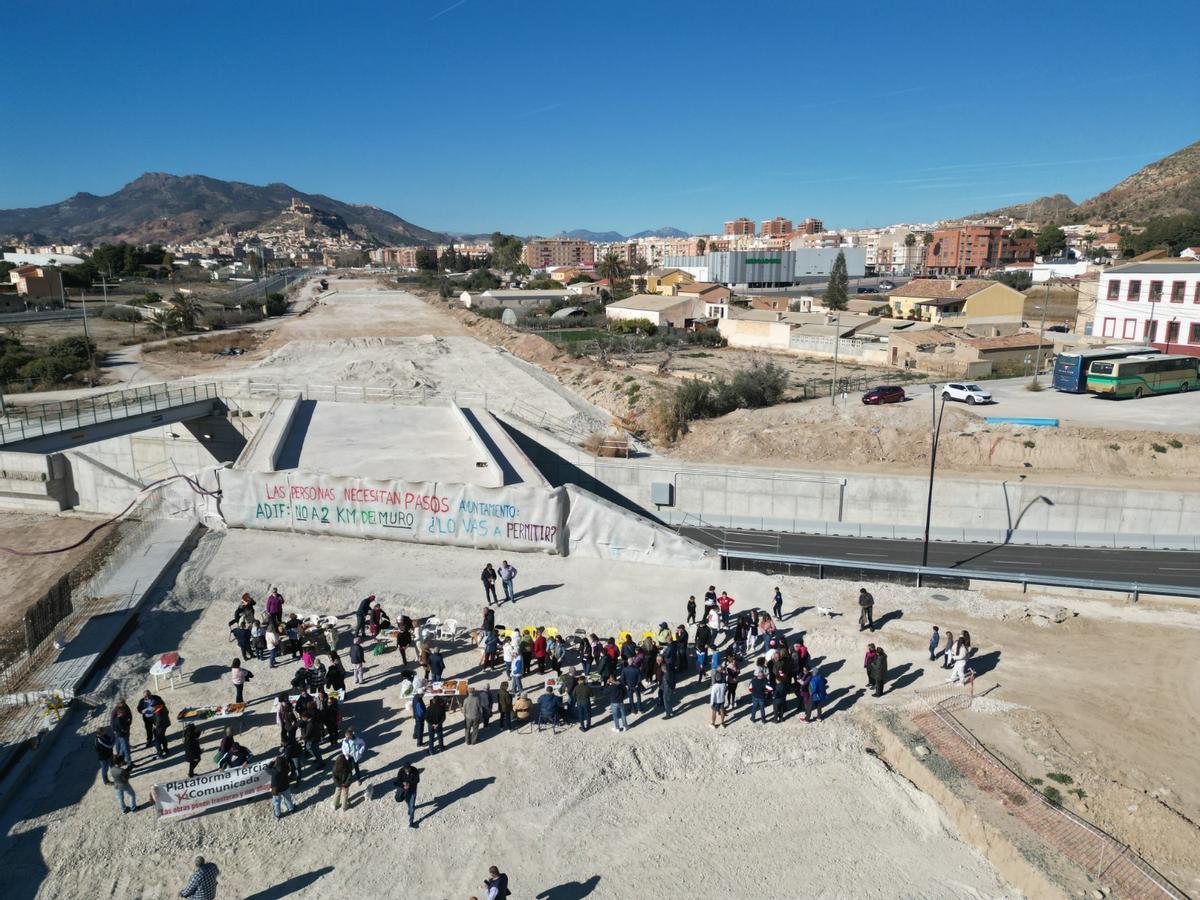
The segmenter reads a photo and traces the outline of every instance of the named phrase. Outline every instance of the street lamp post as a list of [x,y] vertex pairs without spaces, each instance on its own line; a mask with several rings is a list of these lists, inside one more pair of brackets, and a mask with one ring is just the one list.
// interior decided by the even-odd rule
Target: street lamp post
[[1043,339],[1046,315],[1049,303],[1050,278],[1048,278],[1046,284],[1045,296],[1041,311],[1041,317],[1038,335],[1038,345],[1036,351],[1036,360],[1032,383],[1035,388],[1039,385],[1039,376],[1042,358],[1042,353]]
[[930,470],[922,553],[922,567],[928,566],[928,561],[934,478],[937,452],[940,436],[940,428],[944,415],[945,399],[943,395],[940,416],[937,405],[937,393],[938,385],[930,384],[932,409]]

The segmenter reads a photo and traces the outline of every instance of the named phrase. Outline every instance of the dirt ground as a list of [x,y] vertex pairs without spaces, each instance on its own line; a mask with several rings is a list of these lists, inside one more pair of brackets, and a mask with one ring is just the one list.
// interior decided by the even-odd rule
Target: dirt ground
[[[399,663],[396,653],[369,657],[368,684],[351,690],[342,723],[362,734],[370,749],[349,812],[334,813],[328,774],[298,788],[296,813],[275,824],[266,798],[185,820],[156,823],[146,803],[150,785],[185,773],[179,754],[162,763],[138,746],[133,783],[143,809],[124,818],[94,772],[85,723],[75,744],[67,737],[2,821],[9,839],[0,854],[12,897],[169,896],[178,890],[196,851],[217,862],[223,872],[221,896],[390,896],[402,871],[406,897],[465,897],[476,893],[489,863],[508,871],[517,897],[739,896],[917,896],[993,898],[1016,896],[977,851],[960,841],[938,806],[870,753],[870,730],[846,709],[865,706],[849,688],[857,678],[849,671],[832,676],[844,703],[823,722],[808,725],[795,717],[772,727],[749,724],[745,699],[727,730],[711,730],[705,692],[687,678],[679,716],[667,722],[654,713],[634,714],[629,732],[615,735],[598,704],[593,730],[500,734],[493,724],[476,747],[465,746],[460,714],[448,716],[446,753],[432,756],[417,748],[397,695]],[[247,587],[261,597],[258,558],[275,574],[289,576],[280,586],[297,611],[346,615],[369,582],[389,611],[471,613],[462,597],[474,578],[461,551],[350,541],[303,540],[246,532],[205,538],[168,595],[142,617],[139,630],[122,650],[97,699],[141,692],[149,659],[176,646],[187,661],[188,678],[177,690],[162,692],[171,709],[232,698],[225,674],[231,653],[226,624],[232,592]],[[640,567],[584,566],[541,555],[517,561],[531,596],[498,618],[608,628],[615,617],[630,622],[617,606],[586,610],[580,603],[601,570],[615,587]],[[270,698],[287,685],[295,663],[273,669],[252,660],[251,714],[239,739],[257,754],[269,753],[276,737]],[[858,641],[826,633],[811,612],[792,627],[812,627],[814,648],[834,670],[854,665]],[[417,830],[408,830],[391,781],[404,760],[422,769]],[[448,673],[496,687],[500,676],[477,668],[478,652],[462,641],[448,647]],[[754,596],[768,590],[763,576],[743,576],[732,586]],[[155,859],[156,865],[108,866],[115,840],[124,859]],[[218,728],[205,728],[202,772],[209,771]],[[805,824],[786,830],[786,853],[769,850],[782,836],[779,823],[799,817]],[[534,673],[526,682],[536,696],[544,679]],[[668,616],[665,596],[653,612]],[[375,570],[362,578],[364,561]]]
[[[8,639],[18,627],[26,608],[42,596],[62,577],[88,556],[92,549],[91,544],[53,555],[22,556],[0,550],[0,652],[15,645]],[[23,551],[51,549],[73,544],[98,523],[94,520],[39,514],[6,512],[0,513],[0,547]]]
[[[914,402],[866,407],[853,396],[835,406],[824,401],[786,404],[764,410],[740,410],[720,418],[690,423],[689,431],[670,452],[690,460],[732,464],[753,464],[784,469],[835,469],[885,471],[907,474],[928,471],[931,414],[928,404]],[[1012,473],[1066,480],[1087,479],[1142,484],[1154,480],[1171,481],[1200,477],[1200,455],[1195,434],[1071,427],[1051,429],[989,424],[964,409],[946,405],[938,449],[938,472],[1003,477]]]

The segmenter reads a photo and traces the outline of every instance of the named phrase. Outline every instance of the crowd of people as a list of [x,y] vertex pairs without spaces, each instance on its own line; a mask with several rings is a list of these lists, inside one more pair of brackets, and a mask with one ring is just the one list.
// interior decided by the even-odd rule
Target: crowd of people
[[[333,616],[302,621],[285,613],[285,599],[272,587],[260,615],[250,594],[241,595],[227,626],[241,654],[228,668],[234,704],[242,704],[254,674],[245,662],[258,659],[275,668],[285,656],[298,665],[290,678],[291,690],[272,694],[277,739],[269,769],[272,810],[277,819],[295,810],[292,788],[330,769],[336,811],[349,808],[351,787],[363,783],[367,745],[361,733],[344,726],[343,708],[347,692],[367,682],[367,660],[393,650],[400,665],[400,697],[411,706],[414,741],[431,756],[443,751],[448,714],[461,707],[466,746],[476,745],[495,717],[501,730],[512,730],[527,722],[536,727],[576,726],[586,732],[606,710],[613,731],[625,732],[634,717],[657,713],[667,720],[677,715],[685,693],[704,690],[711,728],[722,729],[745,708],[751,724],[781,723],[794,715],[807,723],[824,720],[831,694],[826,675],[806,644],[803,631],[786,633],[782,589],[773,590],[769,612],[755,606],[741,611],[733,596],[710,585],[699,603],[694,595],[685,603],[685,621],[672,628],[666,621],[638,636],[628,631],[605,637],[581,631],[566,636],[547,626],[508,630],[497,623],[496,580],[500,581],[507,601],[514,599],[516,570],[504,560],[498,569],[484,568],[485,605],[479,627],[469,634],[478,651],[474,681],[461,696],[429,696],[431,686],[445,678],[447,644],[402,611],[390,617],[373,594],[357,604],[353,629],[339,629]],[[129,778],[134,768],[131,733],[135,712],[143,721],[147,746],[158,760],[171,757],[169,712],[161,697],[147,690],[133,711],[121,697],[94,738],[102,779],[113,786],[119,806],[125,813],[137,807]],[[969,633],[943,635],[935,626],[929,642],[930,659],[942,659],[952,681],[964,681],[971,649]],[[220,769],[243,767],[253,756],[232,727],[225,727],[212,761]],[[890,671],[886,652],[878,642],[870,643],[863,662],[869,691],[882,695]],[[397,799],[408,805],[409,825],[416,828],[415,801],[421,772],[406,764],[396,778]],[[203,760],[200,730],[194,721],[184,727],[180,744],[191,778]],[[864,589],[859,595],[860,627],[875,630],[874,598]]]

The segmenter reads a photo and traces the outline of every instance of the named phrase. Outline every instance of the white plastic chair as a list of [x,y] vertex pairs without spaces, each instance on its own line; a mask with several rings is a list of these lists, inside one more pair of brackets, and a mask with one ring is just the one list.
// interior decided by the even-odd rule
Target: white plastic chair
[[458,628],[458,624],[456,620],[448,619],[443,622],[439,623],[436,634],[436,638],[452,640],[457,636]]

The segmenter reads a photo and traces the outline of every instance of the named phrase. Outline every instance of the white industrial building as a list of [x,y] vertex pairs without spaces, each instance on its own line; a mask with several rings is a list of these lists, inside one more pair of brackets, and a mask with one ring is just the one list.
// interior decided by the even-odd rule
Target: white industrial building
[[711,252],[700,256],[668,256],[663,259],[664,267],[681,269],[702,282],[716,282],[738,289],[785,288],[805,284],[821,283],[827,280],[839,253],[844,254],[849,278],[863,277],[865,273],[866,251],[860,247],[842,247],[838,248],[749,249]]

